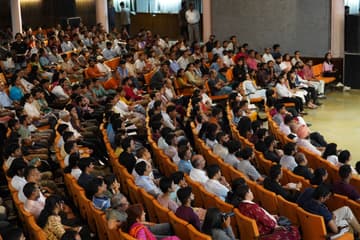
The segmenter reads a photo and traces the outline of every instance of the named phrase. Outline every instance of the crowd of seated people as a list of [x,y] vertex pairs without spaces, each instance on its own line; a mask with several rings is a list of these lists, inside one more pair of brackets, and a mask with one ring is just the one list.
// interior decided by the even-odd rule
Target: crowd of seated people
[[[301,116],[306,114],[304,108],[317,108],[320,98],[324,98],[324,83],[314,78],[311,72],[311,61],[304,64],[297,50],[293,59],[287,54],[281,55],[279,45],[275,44],[272,51],[268,48],[261,54],[249,48],[248,44],[240,45],[235,36],[222,43],[213,36],[203,46],[198,41],[187,47],[183,39],[173,43],[153,35],[150,30],[142,30],[134,37],[114,31],[107,34],[100,24],[91,28],[82,25],[63,29],[59,26],[46,32],[40,31],[35,40],[31,30],[17,34],[11,44],[4,43],[10,51],[0,63],[1,70],[6,78],[6,82],[0,82],[0,104],[5,109],[0,112],[7,117],[1,122],[10,129],[6,142],[5,165],[12,185],[19,193],[19,199],[25,204],[25,208],[38,219],[39,226],[44,229],[49,239],[58,239],[79,232],[83,239],[87,239],[91,234],[81,221],[72,215],[67,204],[68,199],[57,186],[57,178],[61,176],[60,165],[55,156],[54,148],[56,131],[60,138],[55,147],[59,149],[64,160],[65,172],[74,176],[96,208],[106,213],[109,227],[122,229],[138,239],[154,239],[160,235],[176,239],[169,224],[154,224],[144,223],[145,212],[142,205],[129,205],[114,175],[106,176],[101,169],[101,165],[108,165],[108,155],[98,127],[105,118],[107,135],[119,161],[134,178],[136,185],[155,197],[160,204],[205,233],[216,239],[235,239],[228,217],[223,217],[218,209],[192,208],[193,193],[185,180],[184,173],[222,200],[237,199],[235,206],[244,214],[255,219],[261,235],[274,231],[287,239],[299,239],[299,231],[294,227],[292,232],[277,225],[277,218],[252,202],[253,196],[246,184],[230,185],[222,175],[220,166],[216,164],[207,165],[203,155],[193,149],[193,141],[189,126],[190,121],[194,122],[198,135],[214,153],[250,179],[290,201],[297,202],[302,183],[291,183],[281,186],[282,168],[287,169],[310,180],[312,184],[321,186],[326,180],[327,174],[325,169],[312,169],[308,167],[306,157],[297,151],[297,146],[305,147],[339,167],[341,181],[334,186],[334,191],[358,201],[357,192],[349,185],[349,180],[356,170],[349,167],[350,154],[346,149],[340,153],[317,132],[311,132]],[[266,104],[279,126],[294,142],[281,147],[256,118],[257,107],[249,104],[253,99],[261,98],[260,105]],[[146,140],[147,128],[151,129],[151,137],[178,168],[179,172],[174,172],[171,177],[166,177],[154,165]],[[234,124],[242,137],[250,141],[267,159],[279,164],[272,167],[268,176],[262,175],[253,163],[255,153],[252,148],[244,147],[230,133],[230,124]],[[209,96],[227,96],[234,122],[228,123],[225,102],[215,104]],[[338,76],[331,66],[331,55],[327,54],[324,72]],[[117,67],[112,68],[105,63],[120,56]],[[328,195],[314,195],[312,201],[323,201]],[[181,90],[187,88],[192,90],[190,95],[182,96]],[[294,103],[294,108],[286,110],[284,103]],[[185,110],[191,100],[191,112],[188,117]],[[336,232],[331,221],[326,221],[330,230]],[[353,217],[347,209],[346,214]]]

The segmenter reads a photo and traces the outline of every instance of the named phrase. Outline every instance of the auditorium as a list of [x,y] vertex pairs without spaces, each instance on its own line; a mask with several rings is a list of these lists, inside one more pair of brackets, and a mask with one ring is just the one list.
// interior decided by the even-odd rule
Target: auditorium
[[360,0],[65,0],[1,0],[0,23],[0,240],[256,240],[360,240],[360,154],[357,150],[360,133],[359,121],[360,77]]

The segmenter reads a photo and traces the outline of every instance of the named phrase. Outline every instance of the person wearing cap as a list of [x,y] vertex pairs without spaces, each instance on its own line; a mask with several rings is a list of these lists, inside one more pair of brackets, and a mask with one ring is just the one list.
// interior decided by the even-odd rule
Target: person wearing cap
[[[100,72],[96,64],[96,59],[94,57],[90,57],[88,61],[89,65],[86,69],[85,75],[89,76],[87,77],[93,79],[98,79],[103,82],[107,80],[107,75],[104,73]],[[99,58],[103,58],[100,56],[96,57]]]
[[103,49],[102,52],[103,57],[107,60],[111,59],[116,57],[118,55],[113,51],[112,47],[112,43],[111,41],[107,41],[106,44],[106,48]]

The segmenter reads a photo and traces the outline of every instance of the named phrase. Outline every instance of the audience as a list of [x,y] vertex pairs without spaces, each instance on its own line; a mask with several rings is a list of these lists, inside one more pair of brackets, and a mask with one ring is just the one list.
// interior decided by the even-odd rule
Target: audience
[[[277,222],[279,216],[272,216],[252,202],[253,196],[244,179],[239,179],[230,186],[222,175],[220,166],[211,164],[202,154],[191,149],[200,150],[191,135],[189,122],[194,121],[198,135],[217,156],[243,173],[249,178],[288,200],[295,202],[302,183],[287,183],[284,187],[280,183],[283,167],[309,180],[314,185],[320,185],[313,193],[304,197],[302,206],[308,211],[324,216],[327,227],[336,234],[345,220],[357,233],[360,229],[359,224],[349,208],[345,207],[332,213],[323,211],[323,204],[332,193],[322,185],[329,176],[324,168],[312,169],[308,167],[306,155],[297,151],[297,147],[303,147],[339,168],[340,181],[334,183],[333,191],[358,201],[358,192],[349,182],[356,170],[349,165],[351,158],[349,150],[338,151],[335,143],[328,144],[319,133],[310,131],[302,117],[305,103],[310,108],[315,108],[319,98],[324,96],[324,82],[315,80],[311,70],[312,63],[308,61],[304,67],[298,50],[292,60],[287,53],[282,58],[279,44],[264,49],[264,54],[248,48],[248,44],[239,45],[235,36],[222,43],[212,35],[206,45],[195,43],[189,49],[181,39],[172,45],[157,34],[153,38],[150,30],[144,30],[134,37],[115,31],[106,33],[100,23],[89,30],[83,25],[62,30],[60,26],[46,32],[39,28],[36,41],[29,30],[23,37],[19,32],[10,46],[16,56],[9,53],[0,65],[3,72],[13,75],[0,82],[0,104],[7,110],[0,113],[0,121],[11,130],[5,146],[5,169],[10,181],[25,209],[35,217],[49,239],[87,239],[89,233],[78,224],[68,226],[64,218],[65,206],[59,196],[58,179],[61,174],[60,166],[75,178],[95,207],[105,212],[111,229],[124,228],[134,238],[157,239],[160,227],[145,222],[145,212],[140,204],[131,205],[121,193],[119,183],[114,175],[108,175],[108,155],[99,127],[104,118],[109,121],[104,127],[119,163],[134,177],[135,184],[154,196],[160,204],[214,239],[235,239],[230,224],[230,216],[216,208],[203,209],[190,207],[194,196],[184,177],[185,172],[193,180],[202,184],[205,190],[234,205],[245,215],[255,219],[261,235],[270,235],[286,239],[301,239],[298,230],[294,227],[282,228]],[[258,110],[249,111],[249,102],[256,98],[262,98],[282,133],[295,141],[280,145],[256,120]],[[175,163],[179,171],[165,177],[164,173],[153,168],[152,157],[147,147],[147,138],[152,137],[159,149]],[[266,159],[279,164],[271,167],[269,176],[262,176],[254,164],[255,151],[245,142],[245,147],[229,134],[231,126],[235,126],[241,136],[262,153]],[[233,122],[226,121],[225,104],[214,105],[206,90],[214,96],[229,95],[229,106],[233,113]],[[340,77],[331,62],[331,54],[327,53],[324,65],[324,75]],[[106,61],[120,56],[119,66],[108,66]],[[165,239],[179,239],[172,236],[167,223]],[[150,144],[157,164],[164,159],[159,158],[154,147]],[[192,96],[181,96],[181,90],[194,91]],[[21,238],[20,230],[11,235],[11,239]],[[285,103],[294,103],[294,109],[285,109]],[[192,110],[187,113],[186,108],[190,99],[192,104]],[[150,90],[158,90],[150,92],[151,102],[145,93]],[[168,167],[161,162],[159,170]],[[262,110],[264,106],[261,101],[257,106]],[[271,90],[265,89],[274,87],[278,96]],[[175,78],[180,88],[176,89]],[[204,220],[202,229],[199,220]]]

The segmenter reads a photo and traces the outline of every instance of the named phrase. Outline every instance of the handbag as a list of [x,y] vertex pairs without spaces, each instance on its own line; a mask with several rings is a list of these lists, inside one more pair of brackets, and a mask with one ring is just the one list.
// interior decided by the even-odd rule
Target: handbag
[[277,221],[277,224],[280,226],[288,227],[292,225],[291,221],[287,218],[283,216],[280,216]]

